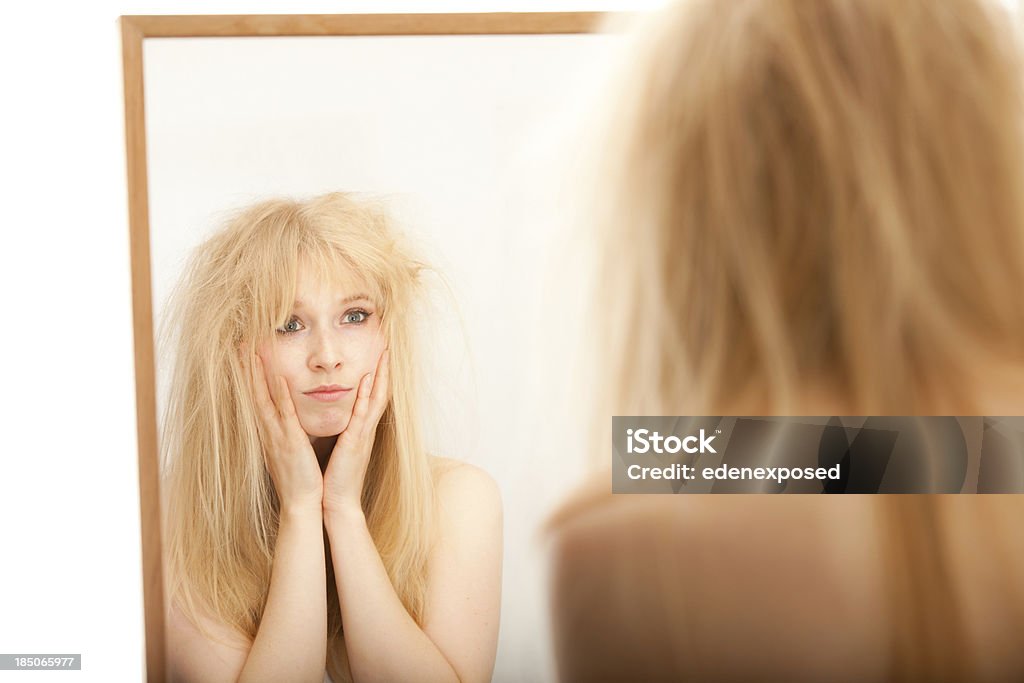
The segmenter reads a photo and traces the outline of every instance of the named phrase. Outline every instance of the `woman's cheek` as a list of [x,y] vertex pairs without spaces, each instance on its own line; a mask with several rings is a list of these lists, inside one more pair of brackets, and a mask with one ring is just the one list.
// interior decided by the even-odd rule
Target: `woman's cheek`
[[297,363],[302,363],[300,350],[295,347],[298,345],[286,343],[277,343],[267,357],[272,376],[283,376],[287,382],[289,393],[295,403],[301,394],[303,387],[299,386],[300,373],[296,372]]
[[384,341],[378,327],[363,326],[350,331],[346,336],[350,351],[350,357],[366,372],[372,372],[378,358],[384,347]]

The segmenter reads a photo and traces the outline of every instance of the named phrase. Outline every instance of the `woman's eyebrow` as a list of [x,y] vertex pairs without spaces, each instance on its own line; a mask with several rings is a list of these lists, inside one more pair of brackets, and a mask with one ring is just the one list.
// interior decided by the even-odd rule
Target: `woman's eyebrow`
[[[339,303],[341,306],[352,302],[364,300],[373,304],[373,300],[366,294],[356,294],[343,298]],[[293,309],[301,309],[305,304],[300,300],[296,299],[293,304]]]

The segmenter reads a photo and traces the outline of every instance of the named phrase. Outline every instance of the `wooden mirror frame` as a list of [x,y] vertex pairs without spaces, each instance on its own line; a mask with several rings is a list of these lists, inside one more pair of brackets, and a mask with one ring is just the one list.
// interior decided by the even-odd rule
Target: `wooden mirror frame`
[[240,15],[120,16],[123,69],[135,370],[146,664],[147,681],[162,683],[167,679],[165,646],[164,599],[155,366],[144,89],[143,41],[148,38],[356,36],[570,34],[598,32],[607,14],[597,12],[517,13],[296,15]]

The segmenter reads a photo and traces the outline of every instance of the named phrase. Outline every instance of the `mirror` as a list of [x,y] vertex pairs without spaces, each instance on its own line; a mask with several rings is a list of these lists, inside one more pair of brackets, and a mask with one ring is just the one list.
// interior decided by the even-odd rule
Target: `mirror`
[[426,436],[431,452],[476,464],[500,484],[505,512],[502,616],[494,681],[553,679],[547,641],[544,575],[536,529],[549,509],[576,481],[584,457],[554,449],[546,435],[571,432],[552,397],[572,395],[563,387],[550,387],[549,371],[566,363],[574,332],[565,311],[574,307],[574,292],[552,289],[552,273],[573,265],[563,196],[570,181],[572,145],[589,93],[623,36],[598,30],[603,17],[590,13],[524,14],[275,16],[251,17],[122,17],[135,331],[148,677],[163,681],[165,668],[157,442],[171,358],[153,345],[167,298],[191,250],[237,209],[270,196],[306,197],[340,189],[381,198],[438,276],[426,352],[432,422]]

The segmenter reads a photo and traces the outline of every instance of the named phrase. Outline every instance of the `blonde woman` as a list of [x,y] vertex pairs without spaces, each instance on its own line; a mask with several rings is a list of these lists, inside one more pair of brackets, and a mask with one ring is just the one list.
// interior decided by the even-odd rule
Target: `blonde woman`
[[[607,399],[596,410],[594,452],[607,464],[611,415],[1021,415],[1024,411],[1024,139],[1020,61],[1011,19],[995,4],[971,0],[688,0],[650,18],[637,34],[634,60],[624,74],[601,141],[608,186],[596,194],[597,242],[604,260],[595,338],[609,342],[599,352]],[[1024,681],[1024,539],[1019,532],[1024,500],[1015,496],[611,496],[606,471],[567,504],[554,519],[552,604],[559,669],[563,681]]]
[[176,359],[162,443],[166,470],[166,555],[169,599],[168,646],[172,681],[403,681],[489,681],[495,656],[500,603],[502,515],[498,487],[483,470],[425,453],[418,423],[415,346],[411,330],[419,309],[423,266],[409,255],[380,207],[340,193],[303,201],[273,200],[249,207],[198,248],[176,294],[171,319],[177,329]]

